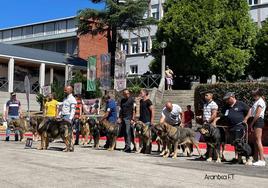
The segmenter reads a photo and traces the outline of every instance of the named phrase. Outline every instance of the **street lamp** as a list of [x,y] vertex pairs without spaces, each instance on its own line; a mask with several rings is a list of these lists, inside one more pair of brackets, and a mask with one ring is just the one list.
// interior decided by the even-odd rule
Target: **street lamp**
[[161,42],[160,46],[162,49],[162,53],[161,68],[161,76],[163,80],[165,77],[165,57],[164,50],[167,46],[167,44],[164,40],[163,42]]

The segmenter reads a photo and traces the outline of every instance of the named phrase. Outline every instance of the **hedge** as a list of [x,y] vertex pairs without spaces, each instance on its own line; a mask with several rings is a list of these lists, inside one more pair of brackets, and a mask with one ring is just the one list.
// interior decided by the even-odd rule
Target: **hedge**
[[[219,108],[220,112],[224,104],[223,97],[227,92],[235,92],[236,98],[244,102],[250,106],[254,103],[254,101],[251,94],[252,90],[259,88],[263,89],[265,99],[268,99],[268,84],[266,83],[253,83],[247,82],[249,83],[228,83],[208,84],[204,84],[198,85],[195,89],[194,100],[195,107],[195,111],[196,115],[202,115],[202,111],[204,102],[204,92],[209,91],[211,91],[214,95],[214,101],[218,104]],[[266,110],[266,118],[264,119],[268,120],[268,116],[267,109]]]

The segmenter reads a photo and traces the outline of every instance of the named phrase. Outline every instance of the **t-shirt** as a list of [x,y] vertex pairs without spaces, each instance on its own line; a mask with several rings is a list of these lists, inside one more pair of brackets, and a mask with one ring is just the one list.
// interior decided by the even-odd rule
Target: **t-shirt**
[[134,106],[135,102],[133,98],[131,97],[127,98],[123,98],[121,101],[120,108],[121,108],[120,113],[120,117],[123,118],[129,118],[131,119],[133,115]]
[[204,122],[208,122],[210,120],[212,113],[213,110],[218,110],[218,106],[213,100],[209,102],[204,104],[203,109],[203,120]]
[[140,115],[139,120],[143,122],[144,123],[152,122],[151,121],[151,119],[152,115],[150,109],[151,106],[153,105],[150,99],[145,100],[145,102],[142,98],[140,101]]
[[182,112],[182,108],[178,105],[176,104],[172,104],[173,107],[171,112],[169,112],[166,108],[166,107],[164,108],[162,112],[162,116],[166,117],[165,118],[165,122],[166,122],[172,125],[176,125],[180,123],[181,121],[180,113]]
[[225,117],[229,124],[231,128],[230,127],[231,132],[233,130],[238,130],[244,128],[244,126],[242,123],[249,110],[249,106],[243,102],[241,101],[236,101],[236,102],[232,107],[230,106],[225,106],[222,111],[223,116]]
[[46,112],[45,116],[51,117],[55,117],[57,114],[56,115],[57,109],[58,101],[54,99],[45,103]]
[[185,123],[190,123],[194,117],[194,115],[193,111],[190,110],[189,112],[188,110],[184,112],[184,117]]
[[74,106],[78,103],[77,102],[73,95],[71,94],[70,94],[66,97],[68,98],[65,98],[62,104],[62,115],[70,115],[73,107],[74,108],[76,107]]
[[110,113],[109,114],[107,118],[108,121],[112,123],[115,123],[117,119],[117,112],[115,100],[111,99],[109,99],[106,104],[106,111]]
[[20,101],[18,100],[9,100],[8,102],[7,100],[6,107],[8,107],[8,116],[19,116],[19,109],[21,105]]
[[264,119],[265,112],[266,106],[266,104],[262,97],[260,97],[253,105],[251,109],[252,110],[251,112],[251,116],[254,117],[255,117],[257,108],[260,107],[262,108],[260,109],[262,109],[259,117],[263,118]]
[[76,98],[77,103],[75,107],[75,118],[79,118],[81,113],[82,105],[82,100],[80,98]]

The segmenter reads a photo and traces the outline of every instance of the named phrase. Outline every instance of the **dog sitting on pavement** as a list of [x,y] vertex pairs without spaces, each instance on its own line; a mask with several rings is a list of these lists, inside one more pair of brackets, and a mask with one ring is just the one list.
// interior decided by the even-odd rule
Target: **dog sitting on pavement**
[[[238,162],[241,163],[245,164],[246,165],[252,165],[252,156],[253,154],[251,146],[242,139],[236,139],[233,143],[235,147],[236,151],[238,155]],[[244,162],[242,159],[243,155],[246,158]]]
[[[85,116],[81,116],[81,124],[80,131],[82,138],[82,145],[89,144],[91,143],[92,139],[92,131],[90,131],[89,118]],[[89,134],[90,136],[90,140],[88,140]]]
[[[221,162],[221,158],[224,159],[223,152],[224,152],[225,140],[225,135],[224,130],[223,130],[219,128],[214,125],[208,124],[204,124],[199,130],[199,131],[203,136],[207,145],[207,161],[212,161],[214,152],[216,156],[216,162],[219,163]],[[221,149],[221,145],[222,147],[222,152]]]
[[186,145],[189,151],[189,144],[193,144],[196,147],[199,154],[201,157],[201,152],[198,146],[198,144],[196,140],[195,139],[195,132],[189,128],[175,127],[167,123],[160,123],[155,126],[155,129],[161,132],[163,132],[161,133],[167,137],[166,143],[167,141],[167,151],[165,155],[162,156],[165,157],[169,157],[171,148],[171,145],[173,145],[174,149],[174,151],[172,155],[172,158],[176,158],[178,153],[178,146],[181,145]]

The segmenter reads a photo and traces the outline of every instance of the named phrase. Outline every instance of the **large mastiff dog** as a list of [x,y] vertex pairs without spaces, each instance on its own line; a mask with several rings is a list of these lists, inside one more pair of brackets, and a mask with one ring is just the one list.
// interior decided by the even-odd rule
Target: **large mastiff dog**
[[20,135],[20,141],[24,141],[24,134],[27,132],[33,132],[31,133],[36,134],[37,130],[38,123],[39,125],[43,119],[43,117],[41,116],[31,116],[30,118],[24,117],[23,118],[10,120],[8,123],[8,127],[12,130],[18,130]]
[[38,133],[41,137],[41,143],[38,149],[42,150],[42,149],[46,150],[48,148],[49,142],[49,138],[53,138],[53,139],[61,137],[64,142],[66,147],[64,150],[65,151],[74,151],[74,148],[72,138],[72,124],[69,122],[63,119],[51,118],[47,118],[47,117],[38,125],[37,130]]
[[[217,164],[221,162],[221,158],[224,159],[223,153],[226,140],[225,138],[225,134],[224,130],[214,126],[215,125],[208,124],[204,124],[199,130],[199,131],[203,136],[207,145],[207,161],[212,161],[214,152],[215,154]],[[221,145],[222,147],[222,152],[221,149]]]
[[165,157],[169,157],[172,144],[174,148],[174,151],[172,155],[172,158],[176,158],[178,153],[178,146],[181,145],[186,145],[189,150],[189,144],[193,144],[196,147],[199,154],[201,157],[201,153],[196,140],[195,139],[195,132],[189,128],[175,127],[167,123],[160,123],[155,126],[155,129],[163,133],[161,134],[164,135],[165,135],[167,139],[166,141],[167,143],[168,148],[166,154],[162,156]]

